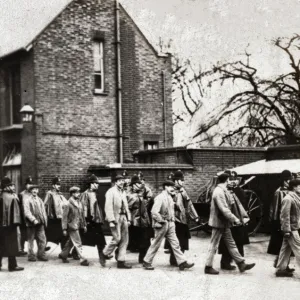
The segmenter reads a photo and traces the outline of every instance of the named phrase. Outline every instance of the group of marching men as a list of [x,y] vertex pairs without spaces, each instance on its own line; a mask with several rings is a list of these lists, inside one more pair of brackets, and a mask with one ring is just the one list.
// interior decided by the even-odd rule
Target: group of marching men
[[[132,266],[125,261],[129,240],[132,248],[139,252],[138,260],[146,270],[153,270],[152,262],[164,238],[166,238],[166,247],[170,252],[170,265],[178,266],[180,270],[191,268],[195,264],[187,262],[183,252],[188,249],[188,241],[190,237],[188,225],[188,218],[198,221],[198,216],[191,201],[183,187],[184,180],[183,173],[179,170],[170,176],[163,183],[163,191],[154,198],[150,189],[145,183],[142,172],[129,178],[126,173],[115,177],[114,184],[106,193],[104,212],[99,204],[96,194],[100,181],[94,174],[88,178],[88,189],[81,194],[79,187],[74,186],[70,188],[70,198],[67,200],[60,191],[61,183],[60,178],[56,177],[52,179],[52,189],[46,193],[44,201],[38,196],[39,186],[34,184],[31,177],[26,178],[24,191],[17,195],[15,191],[15,187],[10,178],[4,177],[1,182],[0,205],[0,271],[2,266],[2,257],[8,257],[8,268],[11,272],[25,270],[17,264],[16,256],[28,255],[28,261],[47,261],[46,252],[51,247],[47,246],[47,241],[62,245],[59,257],[63,263],[68,263],[69,256],[79,261],[82,266],[90,265],[83,253],[83,245],[97,246],[100,265],[105,267],[106,261],[112,258],[114,253],[118,268],[129,270]],[[104,220],[108,222],[112,236],[110,243],[106,244],[103,228]],[[24,244],[27,239],[28,245],[28,254],[24,250]],[[36,241],[38,250],[34,253],[34,241]]]
[[[126,262],[126,249],[139,252],[138,261],[147,270],[153,270],[152,262],[165,237],[165,247],[170,253],[170,264],[182,270],[191,268],[195,265],[187,261],[184,252],[189,249],[190,234],[188,224],[189,220],[199,221],[199,217],[184,187],[184,174],[179,170],[169,175],[162,185],[163,189],[155,198],[147,185],[141,172],[129,178],[126,172],[115,177],[114,185],[108,190],[105,196],[104,213],[95,194],[101,181],[93,174],[88,179],[88,189],[81,194],[79,187],[74,186],[70,188],[70,198],[67,200],[60,191],[61,182],[58,177],[53,178],[51,190],[47,192],[44,201],[38,197],[39,186],[34,184],[31,177],[26,178],[26,189],[17,196],[14,185],[8,177],[2,178],[0,196],[0,271],[2,266],[2,257],[8,257],[8,271],[21,271],[25,269],[18,266],[16,256],[27,255],[24,251],[25,239],[28,243],[28,260],[31,262],[48,260],[46,256],[47,242],[53,242],[62,246],[59,256],[63,263],[68,263],[69,256],[80,261],[81,266],[88,266],[90,262],[84,257],[82,245],[97,246],[100,265],[106,267],[106,261],[112,258],[114,253],[118,268],[129,270],[132,266]],[[249,243],[247,224],[249,218],[245,209],[247,205],[244,192],[240,186],[237,174],[228,170],[218,176],[218,183],[212,194],[209,223],[212,228],[212,234],[204,271],[207,274],[216,275],[220,273],[213,268],[213,262],[217,249],[222,254],[221,269],[226,270],[237,269],[231,263],[233,259],[242,273],[253,268],[255,264],[245,264],[243,245]],[[300,178],[294,178],[290,171],[286,170],[281,173],[282,184],[276,192],[270,210],[272,230],[268,253],[278,255],[274,263],[277,277],[292,277],[294,269],[288,267],[292,251],[300,265],[300,240],[298,231],[300,227]],[[105,220],[108,222],[113,237],[108,245],[102,229]],[[39,250],[34,254],[34,243],[35,239]]]

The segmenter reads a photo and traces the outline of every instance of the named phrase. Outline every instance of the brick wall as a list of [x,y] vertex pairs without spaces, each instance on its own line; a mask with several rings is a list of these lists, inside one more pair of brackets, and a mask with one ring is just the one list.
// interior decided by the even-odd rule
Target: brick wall
[[[123,102],[124,140],[124,160],[132,160],[132,152],[138,149],[144,149],[144,141],[159,141],[159,147],[171,147],[173,143],[172,112],[171,83],[171,62],[170,57],[159,57],[156,52],[141,33],[124,9],[121,9],[121,57]],[[165,71],[165,79],[166,117],[166,133],[167,139],[165,145],[164,140],[163,90],[163,82],[162,71]]]

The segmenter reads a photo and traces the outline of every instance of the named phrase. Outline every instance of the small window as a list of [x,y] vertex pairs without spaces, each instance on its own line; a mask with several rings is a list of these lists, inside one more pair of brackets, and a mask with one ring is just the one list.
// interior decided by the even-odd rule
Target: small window
[[100,93],[104,91],[104,62],[103,45],[103,41],[94,41],[93,45],[93,49],[94,69],[94,91]]
[[144,144],[144,148],[145,150],[149,150],[158,149],[158,142],[156,141],[145,141]]

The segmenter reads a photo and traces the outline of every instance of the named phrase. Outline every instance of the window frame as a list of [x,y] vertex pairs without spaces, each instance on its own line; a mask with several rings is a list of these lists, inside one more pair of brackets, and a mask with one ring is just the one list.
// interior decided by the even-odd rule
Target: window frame
[[[104,41],[99,39],[94,39],[93,42],[93,64],[94,62],[93,69],[93,87],[94,93],[99,94],[100,94],[104,93],[105,83],[105,77],[104,58]],[[101,88],[96,88],[96,83],[95,76],[99,75],[101,76]],[[98,62],[100,66],[100,70],[95,71],[95,63],[98,58],[100,62]],[[97,55],[95,55],[95,44],[98,44],[99,46],[100,53]]]
[[[157,141],[144,141],[144,150],[155,150],[159,148],[159,142]],[[151,148],[148,147],[151,146]]]

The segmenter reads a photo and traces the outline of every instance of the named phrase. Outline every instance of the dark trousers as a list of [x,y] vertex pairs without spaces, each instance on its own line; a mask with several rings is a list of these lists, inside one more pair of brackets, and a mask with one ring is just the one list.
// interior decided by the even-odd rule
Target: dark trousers
[[[15,256],[11,256],[9,257],[8,258],[8,268],[9,270],[13,269],[17,267],[17,263],[16,258]],[[0,270],[2,266],[2,257],[0,257]]]
[[[232,262],[232,258],[229,252],[227,247],[225,246],[223,250],[222,256],[221,259],[221,264],[230,264]],[[236,245],[238,250],[242,257],[243,256],[244,258],[244,246],[240,244],[238,245]]]

